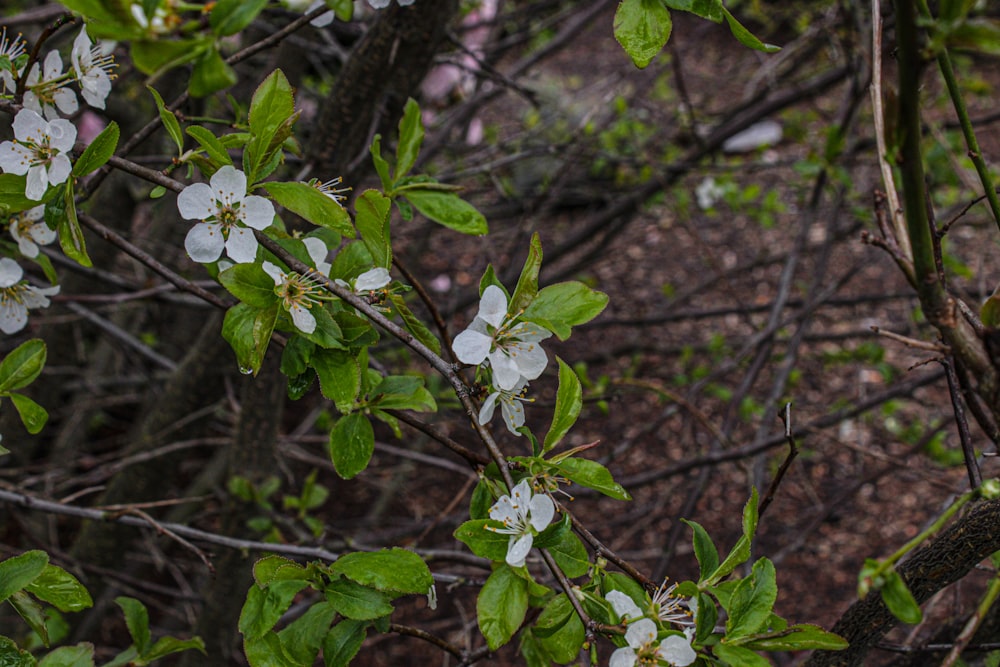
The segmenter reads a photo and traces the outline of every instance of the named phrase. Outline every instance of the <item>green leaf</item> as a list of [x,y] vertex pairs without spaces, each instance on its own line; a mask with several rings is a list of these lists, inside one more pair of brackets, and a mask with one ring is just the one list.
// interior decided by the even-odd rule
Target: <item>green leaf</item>
[[495,650],[507,643],[522,624],[528,607],[528,582],[517,575],[512,568],[504,564],[497,567],[484,584],[477,599],[477,611],[479,627],[491,651]]
[[206,153],[213,163],[219,166],[232,165],[233,161],[225,147],[213,133],[204,127],[195,125],[196,126],[189,126],[186,130],[187,134],[196,140],[200,146]]
[[149,648],[151,638],[150,634],[148,612],[145,606],[138,600],[125,596],[115,597],[115,602],[122,610],[125,617],[126,625],[139,655],[143,655]]
[[44,341],[37,339],[32,339],[20,345],[9,353],[0,364],[0,393],[18,390],[29,385],[37,378],[45,364],[47,356],[47,349]]
[[561,460],[554,465],[563,476],[580,485],[596,490],[605,495],[620,500],[631,500],[630,494],[619,484],[615,482],[610,472],[601,464],[591,460],[574,457],[570,457]]
[[0,177],[0,211],[11,214],[33,208],[40,203],[29,199],[25,196],[26,182],[26,176],[3,173]]
[[219,282],[233,295],[247,305],[259,309],[266,309],[278,303],[279,299],[275,292],[275,280],[263,270],[260,265],[253,263],[239,263],[218,274]]
[[183,154],[184,136],[178,120],[174,112],[168,109],[159,93],[152,86],[147,86],[147,88],[153,96],[156,104],[161,121],[165,129],[176,145],[178,150],[178,155]]
[[366,247],[369,251],[376,267],[390,268],[392,261],[392,251],[390,239],[390,217],[391,201],[376,190],[366,190],[355,202],[357,228]]
[[756,651],[790,651],[813,650],[842,650],[847,648],[850,644],[842,637],[814,625],[802,624],[790,626],[782,631],[769,635],[757,636],[751,641],[744,644],[745,647]]
[[348,579],[339,579],[326,586],[325,592],[327,599],[337,612],[347,618],[357,620],[373,620],[391,614],[394,609],[389,598],[385,593],[363,586]]
[[22,590],[13,593],[7,601],[38,636],[46,647],[50,645],[50,638],[42,605]]
[[235,84],[237,80],[237,75],[230,65],[228,65],[213,44],[196,60],[187,91],[194,97],[204,97],[218,91],[229,87]]
[[258,586],[265,587],[276,581],[290,581],[294,580],[309,581],[314,576],[310,569],[302,566],[292,560],[276,555],[271,555],[259,560],[254,564],[253,571],[254,580]]
[[485,218],[477,209],[454,193],[424,188],[407,188],[402,194],[422,214],[429,219],[453,230],[470,235],[484,235],[488,233],[488,225]]
[[306,612],[278,633],[282,645],[292,656],[295,660],[297,665],[313,665],[325,638],[336,615],[337,611],[328,601],[313,603]]
[[38,550],[32,550],[0,562],[0,602],[9,598],[12,594],[25,588],[41,574],[48,563],[48,556],[45,552]]
[[330,434],[329,445],[329,453],[337,473],[344,479],[351,479],[366,468],[374,450],[374,435],[372,426],[367,416],[359,411],[341,417],[336,423]]
[[88,590],[70,573],[58,566],[47,564],[38,577],[24,589],[40,599],[52,605],[63,612],[77,612],[92,606],[93,602]]
[[37,663],[34,657],[29,653],[18,648],[14,641],[4,636],[0,636],[0,664],[4,667],[35,667]]
[[268,309],[258,309],[242,303],[235,305],[227,311],[223,324],[222,335],[230,344],[236,354],[238,364],[241,372],[247,374],[252,373],[256,375],[259,371],[273,332],[278,313],[278,305],[275,301]]
[[426,325],[420,319],[415,316],[406,304],[404,298],[398,294],[390,294],[389,298],[392,303],[394,308],[401,318],[406,329],[419,341],[430,349],[436,354],[441,355],[441,343]]
[[562,664],[571,663],[577,658],[585,640],[585,629],[566,594],[559,594],[547,603],[533,627],[532,631],[539,639],[542,646],[555,662]]
[[108,162],[116,149],[120,134],[118,124],[112,120],[108,125],[87,147],[73,165],[72,173],[73,177],[80,177],[91,173]]
[[368,624],[363,622],[349,620],[345,620],[340,622],[329,631],[323,643],[323,655],[325,667],[346,667],[356,655],[360,649],[366,637]]
[[696,635],[695,633],[696,640],[703,643],[713,634],[718,618],[718,609],[715,602],[710,595],[702,591],[698,591],[697,596]]
[[720,23],[723,19],[723,9],[722,0],[664,0],[665,4],[670,8],[693,13],[698,16],[716,23]]
[[219,0],[213,5],[209,20],[209,23],[214,33],[220,36],[228,36],[238,33],[248,26],[266,5],[268,0]]
[[309,184],[301,182],[268,182],[263,185],[275,202],[317,226],[329,229],[349,238],[353,238],[355,233],[349,214],[341,205]]
[[281,70],[274,70],[258,87],[253,96],[249,112],[250,140],[245,149],[243,158],[244,168],[249,182],[254,183],[262,179],[276,167],[281,158],[281,150],[285,140],[292,135],[292,129],[297,116],[294,109],[294,98],[291,86]]
[[522,315],[522,319],[533,322],[550,330],[561,340],[565,340],[569,337],[572,327],[588,322],[602,312],[608,303],[608,296],[601,292],[596,291],[577,281],[554,284],[543,288]]
[[454,537],[466,545],[475,555],[497,562],[505,561],[510,539],[509,535],[498,533],[488,528],[490,527],[497,528],[502,526],[499,522],[489,519],[474,519],[463,523],[455,530]]
[[890,612],[902,622],[913,625],[920,623],[922,619],[922,612],[920,608],[908,587],[899,574],[893,570],[884,575],[884,583],[881,589],[881,596]]
[[526,308],[538,293],[538,277],[542,261],[542,249],[539,235],[536,231],[532,236],[528,254],[508,306],[508,312],[516,313]]
[[404,108],[404,114],[399,124],[399,142],[396,153],[396,167],[394,175],[394,183],[397,183],[410,172],[416,161],[424,138],[424,132],[419,105],[413,98],[409,98]]
[[719,557],[717,549],[707,531],[698,523],[684,519],[680,520],[693,530],[693,544],[696,557],[700,567],[700,575],[699,581],[703,581],[718,569],[719,561]]
[[659,53],[668,41],[671,32],[672,24],[670,13],[664,5],[662,0],[622,0],[616,10],[613,26],[615,38],[623,48],[638,68],[645,68]]
[[569,530],[561,534],[559,542],[546,548],[567,577],[572,578],[583,576],[590,570],[589,554],[580,539],[573,531]]
[[64,646],[56,649],[48,654],[38,663],[39,667],[94,667],[94,648],[92,644],[88,643],[81,643],[74,646]]
[[205,654],[205,646],[203,640],[197,637],[185,640],[169,636],[162,637],[150,648],[148,652],[142,655],[143,664],[148,664],[171,654],[187,650],[198,650]]
[[781,47],[770,44],[765,44],[755,36],[748,30],[723,6],[722,9],[726,20],[732,33],[740,43],[749,48],[766,53],[773,53],[779,51]]
[[68,179],[64,191],[64,198],[54,200],[46,206],[45,219],[48,224],[50,208],[58,221],[56,227],[59,237],[60,245],[66,255],[84,267],[92,267],[92,262],[87,253],[86,244],[77,214],[74,197],[73,179]]
[[[392,189],[392,182],[390,177],[389,164],[381,155],[381,135],[376,134],[373,139],[369,151],[372,157],[374,166],[378,175],[379,175],[383,190],[388,191]],[[23,191],[23,185],[21,189]]]
[[135,67],[145,74],[157,76],[170,69],[197,59],[213,48],[211,36],[190,39],[176,40],[166,40],[160,39],[152,40],[141,38],[132,42],[130,51]]
[[424,560],[414,552],[401,548],[393,548],[370,552],[354,552],[342,556],[330,566],[330,571],[335,574],[340,574],[362,585],[385,592],[396,593],[426,594],[433,583],[433,578]]
[[559,368],[559,383],[552,423],[543,441],[543,452],[547,452],[557,445],[575,423],[582,409],[582,389],[580,381],[573,369],[561,359],[557,357]]
[[295,114],[293,89],[281,69],[276,69],[261,82],[255,91],[251,101],[249,112],[249,122],[252,136],[264,136],[274,133],[290,118]]
[[319,378],[321,391],[323,395],[334,402],[338,410],[342,412],[347,412],[351,409],[361,390],[361,369],[355,356],[347,351],[332,349],[318,349],[313,352],[310,363],[315,370]]
[[770,661],[748,649],[740,646],[735,646],[724,644],[717,644],[711,648],[716,656],[726,664],[731,665],[737,665],[740,667],[771,667]]
[[245,640],[259,639],[272,629],[290,607],[296,595],[306,586],[307,582],[298,580],[272,582],[265,589],[257,585],[253,585],[249,588],[246,600],[241,611],[238,627]]
[[720,581],[750,557],[750,549],[758,518],[757,505],[757,492],[755,487],[751,496],[744,508],[743,517],[743,526],[744,534],[737,542],[722,564],[708,577],[703,581],[708,585],[713,585]]
[[730,598],[727,610],[729,614],[726,624],[726,636],[728,642],[733,643],[738,639],[748,636],[762,629],[771,614],[777,595],[777,589],[775,569],[770,560],[762,558],[755,562],[750,575],[739,582]]

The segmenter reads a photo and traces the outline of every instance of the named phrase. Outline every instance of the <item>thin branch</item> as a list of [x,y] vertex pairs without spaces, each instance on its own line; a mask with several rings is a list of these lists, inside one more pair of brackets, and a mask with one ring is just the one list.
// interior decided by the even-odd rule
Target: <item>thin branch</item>
[[784,434],[786,442],[789,444],[789,451],[785,459],[777,472],[766,493],[759,504],[758,516],[761,517],[772,502],[777,489],[798,453],[798,446],[792,434],[791,421],[791,403],[786,403],[784,412],[779,413],[779,417],[784,425]]
[[982,474],[977,461],[961,397],[961,387],[955,371],[956,358],[952,355],[942,362],[945,369],[953,411],[958,429],[965,463],[969,476],[970,488],[977,489],[982,483]]

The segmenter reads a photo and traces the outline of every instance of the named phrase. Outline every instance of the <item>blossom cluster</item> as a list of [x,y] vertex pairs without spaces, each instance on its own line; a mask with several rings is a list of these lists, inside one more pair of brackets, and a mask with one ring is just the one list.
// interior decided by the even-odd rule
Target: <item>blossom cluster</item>
[[[696,612],[696,599],[686,601],[687,609],[682,605],[682,598],[675,595],[676,584],[669,586],[665,584],[655,593],[645,613],[631,597],[620,591],[612,590],[605,597],[621,620],[628,625],[625,636],[626,646],[618,649],[611,656],[609,667],[632,667],[636,665],[657,664],[663,663],[679,667],[687,667],[697,659],[697,655],[691,645],[694,636],[693,617]],[[659,632],[658,623],[680,625],[684,634],[669,634],[658,642]]]
[[508,299],[503,290],[495,285],[489,285],[483,291],[478,314],[469,327],[453,340],[453,349],[457,358],[464,363],[476,365],[488,365],[492,372],[492,390],[482,405],[479,416],[480,424],[486,424],[491,420],[498,402],[508,431],[519,436],[518,430],[525,422],[522,403],[525,399],[527,383],[539,377],[547,365],[547,354],[537,343],[551,336],[551,332],[531,322],[519,321],[517,316],[508,314]]
[[[62,57],[58,51],[50,51],[41,62],[31,62],[21,36],[8,36],[5,28],[0,34],[0,98],[12,99],[22,79],[24,88],[22,107],[15,116],[12,126],[14,138],[0,143],[0,169],[5,173],[25,177],[25,198],[41,203],[50,187],[65,183],[72,173],[71,154],[77,138],[77,127],[59,114],[72,115],[80,109],[77,94],[69,85],[76,83],[85,102],[92,107],[103,109],[112,86],[115,64],[108,46],[93,44],[84,26],[74,40],[70,55],[70,68],[65,71]],[[58,293],[59,287],[37,288],[25,281],[23,270],[13,258],[0,258],[0,331],[8,334],[20,331],[26,324],[29,309],[49,306],[48,296]],[[57,233],[44,222],[45,206],[40,205],[10,216],[6,224],[22,256],[33,259],[39,256],[39,246],[54,242]]]

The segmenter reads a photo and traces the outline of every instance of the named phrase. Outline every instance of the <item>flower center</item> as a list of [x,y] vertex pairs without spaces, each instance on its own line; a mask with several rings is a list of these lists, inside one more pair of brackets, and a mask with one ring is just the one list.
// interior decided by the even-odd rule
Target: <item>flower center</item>
[[21,282],[5,288],[0,288],[0,307],[6,306],[8,302],[12,301],[19,304],[23,304],[22,294],[26,291],[25,285]]
[[285,274],[283,282],[275,287],[275,292],[282,300],[286,309],[296,306],[307,308],[311,308],[313,304],[317,302],[322,290],[314,278],[308,275],[304,276],[296,273]]

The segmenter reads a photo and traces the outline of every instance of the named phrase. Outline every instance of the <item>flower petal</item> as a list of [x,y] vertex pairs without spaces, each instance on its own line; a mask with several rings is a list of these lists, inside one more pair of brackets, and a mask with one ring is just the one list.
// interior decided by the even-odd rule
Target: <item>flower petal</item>
[[29,167],[31,156],[30,152],[20,145],[9,141],[0,142],[0,170],[17,175],[22,175],[26,173]]
[[8,257],[0,258],[0,288],[11,287],[22,279],[23,275],[23,270],[16,261]]
[[505,561],[512,567],[520,567],[524,565],[526,557],[530,551],[533,543],[533,536],[530,532],[517,537],[512,536],[508,546],[508,550]]
[[214,223],[198,223],[193,226],[185,238],[185,249],[193,261],[201,263],[211,263],[219,258],[225,245],[225,240],[222,235],[221,225]]
[[501,401],[501,410],[504,421],[509,431],[516,436],[522,435],[516,430],[525,424],[525,417],[523,407],[520,401],[512,397]]
[[56,149],[60,152],[69,152],[73,147],[77,137],[77,128],[69,121],[65,119],[57,119],[52,121],[48,125],[47,132],[50,137],[50,147]]
[[268,261],[262,261],[261,267],[274,281],[276,285],[281,285],[285,279],[285,274],[279,267]]
[[37,113],[29,109],[22,109],[15,117],[12,127],[16,138],[20,141],[29,141],[36,144],[41,142],[42,137],[48,135],[48,125],[44,119]]
[[547,366],[548,359],[544,350],[536,343],[517,342],[507,346],[507,351],[519,374],[527,380],[533,380],[539,377]]
[[268,227],[273,223],[275,213],[272,202],[260,196],[251,195],[244,198],[240,206],[239,216],[246,225],[254,229],[262,230]]
[[317,323],[314,317],[308,309],[299,304],[292,304],[289,310],[294,326],[304,333],[310,334],[315,331]]
[[24,305],[6,297],[0,300],[0,331],[6,334],[11,334],[19,331],[24,328],[27,322],[27,309]]
[[37,165],[28,167],[25,194],[26,198],[35,201],[40,201],[44,196],[48,188],[48,179],[46,169],[44,165]]
[[325,265],[328,272],[330,265],[326,260],[329,254],[329,250],[326,244],[322,239],[314,237],[307,237],[301,239],[306,248],[307,252],[315,267],[322,273],[321,265]]
[[639,650],[655,641],[657,633],[656,624],[651,620],[646,618],[642,618],[629,626],[626,632],[625,639],[628,645],[634,649]]
[[478,418],[479,420],[479,424],[484,425],[491,421],[496,407],[497,400],[500,396],[500,392],[493,392],[486,398],[481,407]]
[[68,115],[75,113],[78,109],[78,100],[75,92],[68,88],[59,88],[53,95],[53,100],[57,108],[63,113]]
[[482,295],[479,311],[477,317],[485,321],[494,327],[500,327],[507,314],[507,298],[503,291],[495,285],[489,285],[485,289]]
[[634,667],[637,661],[637,656],[632,648],[624,647],[615,650],[610,659],[609,663],[609,667]]
[[361,274],[355,281],[355,290],[358,292],[365,292],[380,289],[388,285],[391,279],[388,269],[381,267],[376,267]]
[[211,190],[218,200],[233,203],[242,201],[246,194],[246,175],[231,165],[225,165],[215,172],[210,179]]
[[694,662],[697,658],[697,654],[692,647],[690,643],[690,638],[678,635],[672,635],[667,637],[661,642],[657,651],[657,655],[671,664],[677,667],[686,667]]
[[53,157],[48,168],[47,179],[50,184],[55,185],[65,182],[72,172],[72,164],[66,155],[61,154]]
[[227,254],[235,263],[246,263],[253,262],[256,257],[258,247],[258,243],[252,231],[252,230],[242,227],[231,227],[225,245]]
[[189,220],[204,220],[215,215],[217,211],[217,206],[212,195],[212,190],[209,185],[202,183],[198,183],[187,186],[178,196],[177,201],[178,210],[183,218]]
[[467,329],[454,338],[452,347],[457,358],[464,363],[477,365],[482,363],[486,358],[492,345],[492,338],[470,329]]
[[546,528],[551,523],[555,513],[555,507],[553,502],[550,497],[543,493],[532,496],[529,503],[530,515],[530,523],[535,530],[540,532]]
[[633,599],[621,591],[611,590],[605,597],[619,617],[624,620],[630,620],[640,618],[643,616],[641,609],[636,604]]
[[510,497],[506,495],[502,495],[497,501],[489,510],[489,515],[491,519],[505,523],[517,522],[518,516]]
[[498,388],[509,391],[513,389],[522,378],[520,370],[515,359],[507,355],[505,351],[500,348],[489,353],[490,364],[493,371],[493,382]]

